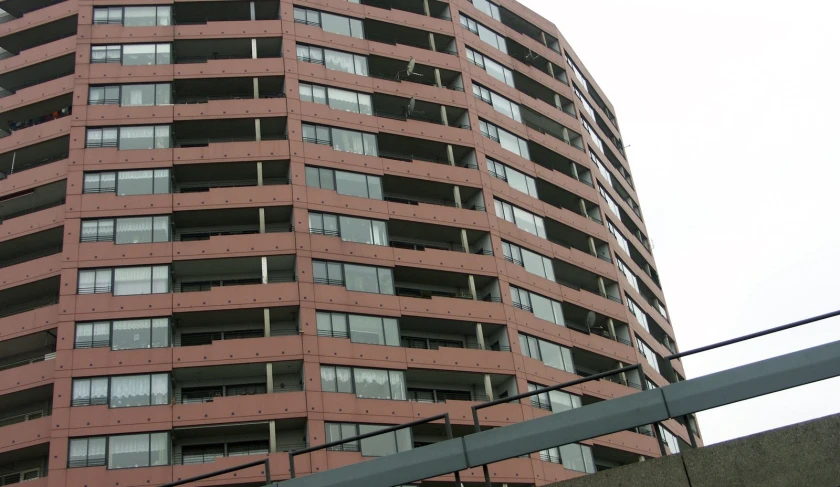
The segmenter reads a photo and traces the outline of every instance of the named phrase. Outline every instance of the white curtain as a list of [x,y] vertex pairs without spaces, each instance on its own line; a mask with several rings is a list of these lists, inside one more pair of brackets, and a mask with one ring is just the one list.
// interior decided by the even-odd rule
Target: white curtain
[[364,145],[361,132],[332,128],[332,134],[333,148],[338,151],[349,152],[359,154],[365,154]]
[[163,405],[168,404],[169,386],[169,374],[155,374],[151,376],[151,405]]
[[136,217],[134,218],[121,218],[117,220],[116,231],[116,244],[131,243],[147,243],[152,241],[152,227],[153,217]]
[[129,435],[113,436],[109,438],[109,456],[108,467],[112,469],[132,467],[148,466],[149,462],[149,434],[140,434],[138,435]]
[[129,267],[127,268],[119,268],[115,269],[114,296],[124,295],[128,295],[149,294],[151,291],[152,267]]
[[354,73],[354,59],[352,54],[325,49],[324,51],[325,57],[325,64],[328,69],[343,71],[349,73]]
[[156,266],[153,268],[152,287],[152,293],[156,294],[159,293],[165,293],[169,292],[169,273],[168,266]]
[[91,379],[90,390],[90,397],[100,399],[107,398],[108,392],[108,379],[106,378]]
[[72,400],[74,401],[89,399],[90,395],[90,380],[86,379],[79,379],[74,381],[73,380],[72,396]]
[[334,366],[321,366],[321,380],[322,390],[325,392],[337,392],[336,385],[336,374]]
[[379,370],[359,368],[354,368],[354,374],[357,396],[362,398],[391,399],[390,384],[389,385],[388,371],[384,370]]
[[120,128],[120,149],[149,149],[153,148],[154,132],[154,127],[150,126],[128,126]]
[[111,407],[125,407],[150,405],[150,375],[138,375],[136,376],[113,377],[111,380]]
[[353,392],[352,377],[351,369],[348,367],[335,367],[335,374],[337,386],[337,392],[348,393]]
[[122,320],[113,322],[113,335],[112,346],[113,350],[129,349],[148,348],[150,344],[149,341],[149,319],[137,319],[135,320]]
[[398,400],[406,400],[406,388],[404,379],[404,375],[402,371],[389,371],[389,375],[391,392],[391,399]]

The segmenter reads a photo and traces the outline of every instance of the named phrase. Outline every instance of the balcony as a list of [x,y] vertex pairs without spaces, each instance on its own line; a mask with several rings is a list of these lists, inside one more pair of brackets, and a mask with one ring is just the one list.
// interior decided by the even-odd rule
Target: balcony
[[419,29],[412,28],[405,25],[398,25],[371,19],[364,19],[363,23],[364,33],[364,38],[371,41],[397,46],[408,46],[457,56],[457,48],[454,37]]
[[584,151],[583,137],[580,134],[571,130],[559,123],[544,115],[532,110],[526,106],[521,106],[521,111],[523,122],[526,126],[542,134],[546,134],[579,150]]
[[607,262],[612,262],[609,250],[608,244],[604,241],[593,237],[587,233],[564,224],[551,218],[545,218],[544,222],[547,240],[566,248],[576,250],[596,257]]
[[271,118],[260,118],[260,138],[257,137],[255,118],[240,118],[234,119],[178,121],[173,125],[174,141],[174,148],[185,148],[206,147],[212,144],[235,142],[249,142],[273,140],[286,140],[286,117],[273,117]]
[[216,188],[247,187],[255,187],[261,185],[284,185],[289,184],[289,161],[263,161],[261,167],[255,162],[232,162],[205,164],[176,165],[172,168],[174,179],[173,185],[175,193],[185,193],[206,192]]
[[[284,78],[280,76],[264,76],[253,78],[208,78],[186,79],[175,79],[172,85],[174,96],[175,104],[201,104],[219,100],[257,99],[280,98],[285,97],[284,88]],[[258,91],[256,94],[254,80],[257,80]],[[194,3],[184,3],[183,5],[194,5]]]
[[[472,294],[469,288],[468,275],[462,273],[398,266],[394,270],[395,294],[402,297],[423,299],[446,298],[473,300]],[[495,302],[501,302],[501,297],[499,292],[498,281],[495,277],[475,275],[474,280],[478,301]],[[459,306],[453,302],[452,306]]]
[[32,190],[22,192],[9,195],[0,199],[0,225],[10,220],[28,215],[39,211],[58,206],[63,205],[65,201],[66,185],[66,181],[63,180],[58,182],[52,183],[38,187]]
[[[603,221],[600,209],[598,205],[567,190],[561,187],[539,178],[535,178],[535,182],[539,201],[547,203],[557,208],[565,209],[590,220],[603,225]],[[507,179],[503,176],[491,171],[490,175],[506,181]]]
[[[76,16],[72,15],[55,20],[30,27],[25,26],[21,29],[0,37],[0,60],[17,55],[22,51],[32,49],[45,44],[76,35],[78,22]],[[1,4],[4,9],[9,2],[7,1]]]
[[[510,56],[517,60],[566,85],[569,84],[568,77],[565,69],[555,63],[551,62],[542,56],[512,39],[507,37],[506,42],[507,51]],[[515,85],[524,93],[535,93],[531,90],[521,90],[529,85],[534,84],[539,85],[539,92],[551,91],[550,89],[516,72],[514,73]],[[574,106],[572,101],[567,99],[563,106]],[[548,103],[553,106],[554,102],[553,97]],[[543,97],[534,96],[538,98]]]
[[[238,364],[230,364],[222,366],[214,366],[178,368],[173,371],[175,404],[193,404],[198,406],[219,401],[225,402],[225,398],[303,391],[303,361],[285,361],[281,362]],[[260,401],[275,401],[275,399],[264,398]],[[247,342],[242,342],[241,346],[247,347]]]
[[411,75],[406,74],[408,61],[375,55],[368,55],[369,72],[371,77],[390,81],[415,83],[430,86],[442,87],[450,90],[464,92],[463,81],[460,72],[446,69],[438,68],[440,76],[440,85],[436,84],[435,67],[416,63]]
[[[445,403],[453,401],[461,401],[484,402],[490,400],[485,384],[485,374],[436,370],[407,369],[405,375],[408,401],[426,403]],[[490,374],[491,392],[494,398],[506,393],[510,395],[516,394],[516,380],[514,376],[498,374]]]
[[[573,360],[576,374],[585,377],[620,368],[618,361],[608,357],[577,348],[572,349]],[[601,380],[608,381],[636,389],[641,390],[643,378],[639,377],[638,370],[632,370],[625,373],[609,376]]]
[[36,333],[23,336],[0,342],[0,371],[6,371],[31,364],[48,360],[55,359],[56,341],[54,329],[49,331]]
[[374,114],[378,117],[400,121],[413,120],[464,129],[470,129],[469,112],[464,109],[415,99],[414,109],[409,113],[407,109],[411,99],[376,93],[374,93],[372,98],[374,110]]
[[[483,350],[477,335],[475,323],[455,320],[428,318],[422,318],[414,316],[403,315],[399,320],[400,342],[402,347],[423,350],[437,350],[441,348],[453,348]],[[493,324],[482,324],[484,350],[495,351],[511,351],[505,326]]]
[[[48,385],[20,391],[0,396],[0,410],[2,410],[2,414],[0,414],[0,428],[25,423],[38,419],[50,416],[52,411],[53,385]],[[25,424],[22,428],[26,428]]]
[[270,256],[265,258],[266,268],[263,272],[262,257],[251,257],[177,261],[172,264],[173,276],[173,292],[193,292],[210,291],[212,288],[282,282],[292,282],[296,279],[295,274],[295,260],[293,255],[285,256]]
[[389,10],[398,10],[413,13],[420,15],[426,15],[439,19],[451,20],[448,4],[437,0],[428,0],[427,3],[429,11],[427,15],[424,7],[424,2],[421,0],[362,0],[359,2],[363,5]]
[[69,136],[65,136],[30,145],[8,152],[0,154],[0,181],[10,178],[12,175],[61,160],[66,159],[69,155]]
[[[394,248],[420,251],[435,250],[458,252],[465,252],[461,238],[461,230],[456,227],[452,227],[405,220],[389,219],[387,222],[389,245]],[[470,253],[481,255],[493,255],[489,233],[475,230],[466,230]]]
[[174,212],[173,217],[173,240],[177,242],[189,242],[207,240],[216,237],[239,235],[249,235],[265,233],[283,233],[292,231],[291,207],[278,206],[263,208],[239,208]]
[[[176,428],[173,432],[173,465],[188,465],[214,463],[219,459],[226,457],[244,457],[235,463],[243,463],[257,458],[244,458],[253,455],[258,455],[264,459],[269,453],[290,451],[306,447],[306,419],[274,420],[273,424],[268,422],[230,424],[183,428]],[[271,437],[275,437],[275,445],[271,443]],[[274,431],[269,431],[273,425]]]
[[217,341],[238,340],[271,336],[291,336],[299,334],[297,308],[269,308],[269,328],[266,332],[265,319],[265,313],[263,308],[251,308],[232,310],[223,310],[210,312],[176,313],[173,317],[173,346],[180,347],[211,345]]
[[35,260],[44,257],[57,254],[62,252],[63,232],[63,228],[53,228],[53,229],[26,235],[22,237],[5,241],[0,243],[0,269]]
[[528,145],[530,156],[530,160],[541,167],[564,174],[564,175],[588,186],[594,188],[593,178],[591,172],[588,168],[577,163],[571,159],[539,144],[529,140]]
[[[421,204],[459,208],[454,196],[453,188],[450,184],[386,175],[383,178],[383,196],[385,201],[410,205],[417,205]],[[485,211],[483,194],[480,188],[460,186],[461,203],[460,208],[475,211]]]
[[[252,38],[225,38],[223,39],[191,39],[177,40],[173,43],[174,59],[174,64],[193,64],[219,60],[248,59],[254,58],[252,51]],[[279,36],[270,38],[256,38],[256,59],[282,58],[282,40]]]
[[552,262],[557,282],[562,285],[579,291],[583,291],[603,297],[618,303],[622,303],[619,288],[617,282],[604,278],[597,274],[561,260],[553,259]]
[[[597,445],[592,445],[592,452],[596,469],[599,472],[606,470],[636,463],[640,461],[638,454],[615,448]],[[637,428],[637,433],[649,436],[653,434],[649,426]]]
[[0,7],[4,11],[13,16],[18,18],[22,17],[28,13],[48,7],[65,1],[67,0],[5,0]]
[[[40,308],[57,304],[58,300],[60,285],[60,277],[52,277],[46,279],[10,288],[0,291],[0,318],[11,316]],[[45,360],[47,357],[42,354]]]
[[[406,162],[419,161],[445,165],[450,165],[446,143],[411,137],[380,132],[377,136],[378,148],[378,156],[383,158]],[[452,144],[455,165],[459,167],[472,168],[477,168],[474,148]]]
[[[24,64],[16,69],[4,72],[0,76],[0,97],[8,96],[15,93],[19,90],[73,74],[75,70],[74,54],[67,54],[57,57],[53,57],[45,61],[39,62],[28,62]],[[8,63],[13,60],[10,59],[4,63]]]
[[[567,328],[583,333],[597,335],[628,346],[633,346],[628,325],[617,320],[613,320],[613,325],[611,329],[609,325],[610,318],[601,314],[572,304],[568,302],[563,302],[562,306],[565,324]],[[591,313],[595,318],[591,326],[586,326],[587,318]]]
[[0,127],[0,138],[11,136],[13,132],[22,130],[54,120],[72,115],[72,95],[68,94],[28,105],[6,112],[2,115],[7,118],[7,122]]
[[2,474],[0,478],[4,485],[19,484],[40,487],[47,487],[46,478],[43,482],[34,480],[47,477],[50,449],[48,438],[44,438],[45,443],[18,449],[14,449],[0,454],[0,467]]
[[[224,8],[219,8],[216,2],[205,1],[177,3],[173,5],[173,15],[175,25],[200,25],[215,22],[242,21],[252,21],[250,3],[246,1],[232,1],[226,2]],[[280,18],[279,5],[278,0],[256,0],[254,4],[254,20],[276,20]]]

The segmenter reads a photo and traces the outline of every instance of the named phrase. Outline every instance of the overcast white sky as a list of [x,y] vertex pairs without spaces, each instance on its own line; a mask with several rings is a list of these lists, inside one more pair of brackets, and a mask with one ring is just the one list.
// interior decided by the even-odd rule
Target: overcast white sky
[[[556,24],[615,107],[646,222],[680,349],[685,350],[839,309],[840,237],[838,190],[840,179],[840,87],[838,69],[840,3],[829,0],[800,0],[794,3],[770,0],[518,0]],[[840,377],[700,414],[700,427],[707,444],[840,412]],[[693,377],[840,339],[840,319],[834,319],[686,359],[687,374]]]

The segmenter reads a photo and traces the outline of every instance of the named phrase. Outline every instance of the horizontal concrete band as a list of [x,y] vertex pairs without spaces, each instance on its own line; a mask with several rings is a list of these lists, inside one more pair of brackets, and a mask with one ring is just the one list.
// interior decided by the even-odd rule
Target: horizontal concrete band
[[721,406],[840,375],[840,340],[831,343],[730,369],[698,378],[552,415],[482,432],[393,455],[374,459],[283,482],[283,487],[391,487],[525,455],[540,450],[593,438],[691,413]]

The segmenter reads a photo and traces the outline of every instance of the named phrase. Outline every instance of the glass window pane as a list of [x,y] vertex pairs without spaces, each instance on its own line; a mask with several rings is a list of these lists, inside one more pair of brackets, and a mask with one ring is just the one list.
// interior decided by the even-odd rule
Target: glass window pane
[[169,451],[171,442],[168,433],[164,432],[160,433],[152,433],[150,436],[150,466],[166,465],[170,465],[170,453]]
[[361,132],[333,128],[331,132],[333,149],[337,151],[348,152],[359,154],[365,154],[365,147]]
[[373,239],[371,221],[366,219],[356,218],[341,216],[340,220],[341,236],[342,240],[352,242],[367,244],[374,244]]
[[391,346],[400,346],[400,340],[398,322],[396,319],[390,318],[383,318],[383,322],[385,337],[385,344]]
[[[384,434],[361,440],[361,450],[363,456],[384,456],[396,453],[397,451],[396,438],[393,431]],[[377,431],[384,428],[384,426],[359,424],[359,434],[364,434]]]
[[337,70],[353,74],[355,70],[354,57],[352,54],[325,49],[324,52],[325,64],[328,69]]
[[151,106],[155,105],[155,85],[151,84],[146,84],[144,85],[124,85],[122,89],[121,106]]
[[153,348],[168,347],[170,334],[169,327],[169,318],[156,318],[152,320],[152,343],[151,345]]
[[358,113],[360,113],[357,93],[352,91],[330,88],[329,91],[329,106],[334,109]]
[[350,26],[351,36],[361,39],[364,39],[364,33],[363,24],[361,20],[357,19],[353,19],[349,19]]
[[350,330],[350,334],[352,342],[370,344],[385,345],[385,338],[382,323],[382,319],[378,317],[357,315],[349,315]]
[[371,222],[372,226],[373,238],[373,243],[376,245],[380,245],[385,246],[389,245],[389,241],[388,237],[387,226],[384,221],[377,221],[375,220]]
[[336,367],[336,372],[337,392],[344,393],[353,393],[353,385],[351,369],[348,367]]
[[169,403],[169,374],[153,374],[151,377],[151,405],[165,405]]
[[382,188],[381,179],[377,176],[367,176],[368,196],[369,198],[374,199],[383,200],[383,192]]
[[321,371],[321,383],[322,391],[327,392],[337,392],[337,388],[335,368],[334,366],[321,366],[320,373]]
[[146,319],[136,319],[134,320],[126,320],[114,321],[113,328],[112,349],[115,350],[150,348],[151,344],[151,339],[150,320]]
[[327,91],[325,87],[319,86],[313,86],[312,94],[314,102],[321,104],[327,104]]
[[157,6],[157,26],[168,26],[172,24],[172,11],[170,6]]
[[151,387],[149,375],[139,375],[135,376],[113,377],[111,379],[110,407],[123,407],[146,406],[151,404]]
[[129,150],[150,149],[154,148],[154,127],[150,126],[132,126],[127,127],[121,127],[119,133],[119,146],[120,150]]
[[128,44],[123,46],[122,45],[123,52],[122,61],[123,65],[153,65],[156,63],[155,58],[155,44]]
[[329,169],[323,169],[323,168],[319,170],[320,176],[320,188],[327,190],[336,190],[335,178],[338,171],[334,171]]
[[170,169],[161,169],[159,170],[154,170],[154,194],[167,194],[171,193],[171,186]]
[[160,65],[171,64],[171,44],[156,44],[156,64]]
[[394,294],[395,290],[394,289],[393,277],[392,270],[388,268],[377,268],[377,270],[379,281],[379,292],[382,294]]
[[359,93],[358,96],[359,109],[359,113],[364,114],[370,115],[373,113],[372,106],[372,99],[370,95],[366,94]]
[[155,148],[171,148],[170,126],[166,125],[159,125],[155,127],[154,133],[155,139]]
[[320,186],[319,176],[319,172],[318,168],[306,166],[305,170],[306,180],[306,186],[311,187],[319,188]]
[[391,399],[396,400],[406,400],[406,388],[403,371],[389,371],[390,384],[391,392]]
[[138,217],[136,218],[121,218],[116,220],[116,244],[126,244],[147,243],[152,242],[152,229],[153,217]]
[[75,344],[75,348],[81,348],[90,346],[93,340],[93,324],[77,324],[76,327]]
[[376,267],[345,264],[345,271],[346,288],[351,291],[357,291],[375,293],[379,293],[379,285]]
[[[155,104],[160,106],[161,105],[168,105],[172,104],[171,96],[172,92],[171,84],[165,83],[160,84],[155,84]],[[163,7],[158,7],[159,9]]]
[[313,271],[313,278],[315,283],[326,283],[328,279],[327,272],[327,267],[326,262],[320,261],[312,261]]
[[127,268],[117,268],[114,272],[114,296],[125,295],[130,295],[147,294],[151,293],[151,283],[152,271],[151,267],[131,267]]
[[148,7],[126,7],[124,10],[124,17],[123,26],[155,26],[157,17],[156,14],[156,9],[154,6]]
[[332,328],[334,333],[338,336],[349,337],[348,324],[348,315],[341,313],[332,313]]
[[108,468],[112,469],[134,467],[149,466],[149,434],[138,434],[136,435],[129,435],[111,436],[108,440]]
[[169,242],[169,229],[170,231],[169,216],[161,216],[159,217],[154,217],[153,222],[153,242]]
[[317,332],[319,336],[332,336],[332,331],[331,314],[324,312],[317,312],[316,315],[317,328]]
[[363,76],[368,76],[369,72],[368,71],[368,62],[366,57],[359,55],[354,55],[353,58],[354,62],[355,74]]
[[378,147],[376,135],[368,133],[364,133],[362,134],[364,145],[364,154],[372,156],[378,156]]
[[327,13],[321,13],[321,19],[322,29],[326,32],[349,36],[351,35],[349,19],[348,18]]
[[586,471],[581,450],[581,446],[577,444],[567,444],[559,447],[560,454],[563,466],[567,469],[577,471],[584,472]]
[[[326,437],[326,442],[329,443],[340,440],[342,439],[341,432],[340,423],[325,423]],[[348,436],[354,436],[353,434]]]
[[388,375],[388,371],[362,368],[354,368],[353,373],[356,393],[357,397],[363,398],[390,399],[391,397],[390,385]]
[[169,267],[164,265],[165,266],[157,266],[153,267],[152,286],[152,293],[169,293]]
[[68,464],[70,467],[79,466],[84,466],[88,464],[88,438],[82,438],[80,439],[70,439],[68,458]]
[[339,194],[368,198],[368,182],[366,176],[363,174],[353,173],[341,171],[336,171],[335,174],[337,188],[336,189]]

